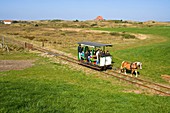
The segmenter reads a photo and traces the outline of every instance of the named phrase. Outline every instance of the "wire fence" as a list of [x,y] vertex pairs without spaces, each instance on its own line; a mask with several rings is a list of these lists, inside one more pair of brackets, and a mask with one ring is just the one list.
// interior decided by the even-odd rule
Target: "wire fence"
[[[4,49],[2,48],[8,48],[8,45],[15,45],[21,47],[25,49],[30,49],[28,50],[33,49],[33,44],[26,42],[18,41],[14,39],[2,36],[1,35],[0,48]],[[8,50],[9,52],[9,49]]]

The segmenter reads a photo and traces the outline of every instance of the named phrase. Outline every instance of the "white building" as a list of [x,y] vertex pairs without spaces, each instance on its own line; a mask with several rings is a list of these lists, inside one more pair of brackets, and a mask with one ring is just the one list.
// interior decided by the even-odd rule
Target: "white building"
[[11,24],[13,22],[10,20],[4,20],[4,24]]

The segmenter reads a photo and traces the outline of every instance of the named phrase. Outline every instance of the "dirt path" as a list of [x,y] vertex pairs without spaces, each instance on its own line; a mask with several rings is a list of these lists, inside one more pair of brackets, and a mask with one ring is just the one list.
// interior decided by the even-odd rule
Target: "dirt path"
[[0,71],[16,70],[24,70],[22,69],[28,68],[32,66],[33,66],[33,64],[34,60],[0,60]]

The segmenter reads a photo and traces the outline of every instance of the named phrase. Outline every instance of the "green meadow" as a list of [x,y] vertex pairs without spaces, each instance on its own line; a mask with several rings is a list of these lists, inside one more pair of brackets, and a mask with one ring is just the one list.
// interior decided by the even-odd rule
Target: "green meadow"
[[127,83],[123,82],[111,77],[107,78],[99,77],[93,74],[86,74],[82,71],[76,71],[68,66],[63,64],[56,63],[48,58],[41,57],[36,54],[24,52],[14,52],[10,53],[6,53],[0,54],[0,58],[4,60],[35,60],[34,66],[23,70],[15,70],[0,72],[0,113],[18,113],[22,112],[31,113],[40,113],[44,112],[55,113],[88,113],[86,112],[95,113],[134,113],[138,112],[143,113],[168,113],[170,110],[170,98],[161,96],[147,94],[143,93],[139,94],[124,92],[130,90],[140,90],[136,87]]
[[144,78],[151,79],[154,81],[162,81],[161,75],[170,75],[170,31],[170,26],[155,26],[151,27],[147,27],[129,28],[124,27],[116,28],[92,28],[96,30],[101,30],[115,32],[134,33],[136,33],[145,34],[149,36],[147,39],[143,40],[136,41],[136,43],[132,43],[124,45],[125,44],[117,44],[113,45],[113,49],[111,50],[113,55],[113,58],[116,63],[115,62],[115,66],[119,66],[123,60],[127,61],[131,61],[131,62],[135,61],[139,61],[143,63],[143,68],[144,69],[140,70],[141,74],[141,78],[143,76]]

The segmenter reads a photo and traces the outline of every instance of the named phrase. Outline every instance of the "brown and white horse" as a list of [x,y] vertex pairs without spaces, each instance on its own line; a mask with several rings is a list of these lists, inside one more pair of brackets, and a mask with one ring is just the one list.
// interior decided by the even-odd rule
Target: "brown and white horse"
[[136,62],[130,63],[126,61],[123,61],[121,64],[120,72],[123,72],[124,70],[124,74],[126,74],[126,70],[131,70],[131,77],[135,71],[135,73],[137,78],[138,74],[137,70],[139,69],[142,69],[142,63],[140,62]]

